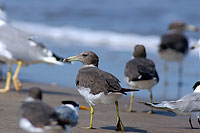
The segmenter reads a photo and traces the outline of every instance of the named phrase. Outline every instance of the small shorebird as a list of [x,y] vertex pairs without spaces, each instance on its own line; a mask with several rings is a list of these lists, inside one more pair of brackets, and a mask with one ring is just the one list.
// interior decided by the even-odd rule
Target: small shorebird
[[[151,103],[153,102],[152,89],[152,87],[158,83],[159,79],[154,62],[151,60],[146,58],[146,51],[144,46],[142,45],[136,45],[134,48],[133,56],[132,59],[127,62],[125,69],[124,77],[124,81],[132,88],[143,89],[148,89],[150,93],[150,99]],[[133,104],[134,94],[135,93],[131,92],[131,97],[129,109],[128,111],[131,112],[133,112]],[[153,113],[153,112],[152,108],[149,112],[149,113]]]
[[60,118],[55,109],[51,107],[45,103],[41,101],[42,99],[42,90],[38,88],[34,88],[30,89],[29,95],[25,100],[25,101],[21,106],[19,112],[19,127],[29,132],[40,133],[48,133],[52,132],[56,133],[60,133],[64,131],[65,131],[65,125],[69,125],[73,123],[71,120],[64,119]]
[[93,106],[96,104],[101,104],[99,103],[105,104],[109,104],[115,102],[117,115],[117,122],[116,131],[120,131],[118,130],[124,131],[124,127],[121,120],[119,116],[118,104],[118,100],[120,96],[126,92],[131,91],[138,91],[134,89],[126,89],[121,87],[119,83],[119,80],[113,75],[98,68],[98,64],[99,60],[98,56],[94,53],[90,51],[86,51],[79,54],[80,55],[70,57],[63,60],[63,62],[74,61],[79,61],[83,63],[83,65],[79,70],[76,79],[76,85],[79,92],[85,99],[87,101],[91,108],[91,115],[89,127],[86,127],[86,129],[93,129],[92,125],[93,121],[93,117],[94,111]]
[[168,69],[167,62],[174,61],[178,62],[179,63],[178,78],[178,91],[177,96],[179,99],[181,95],[182,79],[183,63],[182,65],[183,59],[188,52],[188,40],[186,36],[184,35],[184,31],[188,30],[197,31],[199,29],[192,25],[188,25],[183,22],[179,21],[175,21],[170,24],[168,28],[168,33],[163,35],[161,39],[161,42],[159,46],[159,53],[161,58],[165,61],[164,64],[165,77],[165,81],[164,86],[165,84],[165,89],[163,93],[163,98],[166,98],[167,89],[168,85]]
[[139,103],[142,103],[148,106],[150,106],[154,108],[159,109],[165,110],[176,113],[177,114],[184,115],[188,115],[189,117],[189,121],[191,128],[193,128],[191,118],[193,116],[197,117],[199,125],[200,125],[200,81],[198,81],[194,84],[193,89],[194,89],[193,93],[187,95],[176,101],[162,101],[161,103],[157,103],[141,102]]
[[78,112],[80,107],[78,102],[74,101],[66,100],[68,101],[62,101],[62,105],[61,106],[57,106],[55,109],[61,119],[66,120],[64,119],[69,120],[72,122],[70,125],[65,125],[66,130],[67,128],[67,133],[70,133],[70,128],[76,126],[78,122],[79,117],[79,113]]
[[0,60],[6,62],[9,66],[9,72],[7,73],[7,77],[5,87],[2,89],[0,89],[0,93],[4,93],[9,91],[10,89],[10,83],[12,74],[12,70],[11,66],[14,64],[18,64],[18,65],[14,74],[12,78],[16,91],[20,91],[21,85],[20,81],[18,79],[18,74],[22,65],[27,66],[31,64],[40,63],[55,64],[60,65],[64,64],[63,63],[59,61],[63,59],[62,58],[55,55],[52,51],[47,48],[40,42],[38,42],[32,38],[32,36],[20,30],[9,25],[4,21],[0,19]]

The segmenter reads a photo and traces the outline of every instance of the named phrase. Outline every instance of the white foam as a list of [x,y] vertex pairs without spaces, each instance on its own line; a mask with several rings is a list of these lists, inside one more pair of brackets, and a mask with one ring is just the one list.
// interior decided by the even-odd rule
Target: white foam
[[[27,32],[43,37],[47,37],[53,39],[57,41],[66,42],[66,41],[73,42],[78,42],[88,46],[93,47],[102,46],[110,48],[111,50],[124,51],[131,51],[133,50],[133,46],[137,44],[143,44],[149,52],[156,52],[158,51],[158,47],[160,40],[160,36],[152,35],[145,36],[132,33],[121,33],[109,31],[94,30],[88,29],[80,28],[69,26],[62,26],[58,27],[54,26],[49,26],[41,24],[15,21],[14,23],[13,21],[13,25]],[[193,39],[192,39],[189,41],[191,45],[195,43],[197,41]],[[65,45],[67,44],[65,43],[61,43]]]

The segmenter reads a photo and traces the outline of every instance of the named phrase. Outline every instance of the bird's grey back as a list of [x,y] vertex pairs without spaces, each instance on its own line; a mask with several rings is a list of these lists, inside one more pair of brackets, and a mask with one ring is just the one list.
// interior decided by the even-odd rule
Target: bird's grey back
[[71,109],[70,107],[64,106],[59,106],[55,108],[55,110],[58,114],[61,120],[62,119],[66,119],[70,121],[71,121],[70,126],[72,126],[72,127],[77,125],[79,117],[77,113],[76,114],[75,110]]
[[[13,57],[17,59],[18,60],[22,60],[28,62],[36,61],[37,60],[41,60],[41,57],[46,57],[47,55],[48,54],[44,52],[45,47],[37,44],[37,42],[36,42],[31,39],[32,37],[31,35],[9,25],[5,24],[0,27],[0,42],[6,45],[6,49],[12,53]],[[30,42],[34,43],[31,46]]]
[[[155,66],[154,62],[152,60],[145,58],[134,58],[127,62],[125,70],[125,76],[129,77],[130,82],[131,81],[144,80],[149,80],[153,78],[153,77],[157,78],[158,81],[159,79]],[[142,76],[139,80],[138,77],[141,75]]]
[[170,102],[165,101],[161,103],[161,104],[165,103],[166,105],[166,103],[170,105],[171,105],[172,108],[179,111],[183,114],[186,113],[186,114],[189,113],[196,112],[200,112],[200,93],[191,93],[176,101],[168,101]]
[[106,94],[110,92],[119,92],[121,89],[121,85],[120,87],[119,81],[115,76],[107,72],[103,71],[96,67],[84,67],[79,70],[79,71],[76,78],[76,84],[77,86],[81,86],[86,88],[90,88],[92,94],[97,94],[101,92],[104,92]]
[[38,127],[42,127],[48,125],[52,124],[51,123],[51,122],[56,121],[58,120],[58,116],[53,108],[52,108],[48,105],[38,100],[39,101],[30,102],[26,102],[21,105],[19,112],[19,117],[21,118],[25,118],[31,122],[34,126]]
[[161,52],[163,50],[172,49],[178,51],[176,52],[181,52],[185,54],[188,52],[188,42],[187,38],[184,34],[176,33],[170,33],[163,35],[161,41],[161,43],[159,47],[159,51]]

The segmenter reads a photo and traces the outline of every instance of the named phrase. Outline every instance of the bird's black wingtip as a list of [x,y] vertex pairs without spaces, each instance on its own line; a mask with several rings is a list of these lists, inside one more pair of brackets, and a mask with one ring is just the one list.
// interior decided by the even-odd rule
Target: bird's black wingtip
[[53,53],[53,57],[55,57],[57,61],[63,62],[64,64],[64,62],[72,64],[71,63],[71,61],[68,61],[64,58],[60,57]]
[[139,91],[138,89],[132,89],[122,88],[120,92],[126,95],[126,93],[124,92],[126,92]]

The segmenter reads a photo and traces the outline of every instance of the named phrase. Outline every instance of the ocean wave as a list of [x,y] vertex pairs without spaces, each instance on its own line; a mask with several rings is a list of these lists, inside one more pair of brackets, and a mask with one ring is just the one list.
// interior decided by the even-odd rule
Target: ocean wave
[[[71,42],[77,42],[86,45],[86,46],[95,47],[101,46],[110,48],[111,50],[124,51],[131,51],[133,50],[133,46],[137,44],[143,44],[149,52],[156,52],[158,51],[158,47],[160,40],[160,36],[153,35],[145,36],[132,33],[120,33],[109,31],[94,30],[82,28],[79,28],[71,26],[49,26],[42,24],[27,22],[15,21],[11,23],[13,24],[12,25],[21,29],[31,34],[33,34],[42,37],[48,38],[57,41],[61,42],[61,44],[66,44],[66,41]],[[197,40],[193,39],[189,39],[190,44],[194,44]]]

